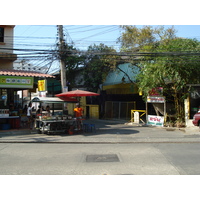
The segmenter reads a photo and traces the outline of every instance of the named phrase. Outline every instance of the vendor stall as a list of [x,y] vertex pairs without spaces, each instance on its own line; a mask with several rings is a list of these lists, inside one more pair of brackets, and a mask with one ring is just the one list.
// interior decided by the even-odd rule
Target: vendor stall
[[42,133],[49,134],[54,133],[52,134],[59,133],[69,133],[70,128],[72,127],[75,121],[76,120],[70,119],[59,119],[55,118],[49,119],[44,119],[40,118],[42,119],[36,119],[36,127],[35,127],[38,131],[38,133]]
[[[42,113],[36,114],[35,127],[38,131],[38,133],[44,133],[48,134],[55,133],[69,133],[70,127],[73,126],[75,120],[72,119],[72,117],[64,113],[66,112],[54,112],[54,109],[52,113],[45,111],[40,112]],[[54,104],[55,103],[61,103],[61,104],[65,103],[72,102],[76,103],[77,101],[74,99],[69,99],[66,101],[60,99],[56,97],[36,97],[32,99],[32,102],[36,102],[41,104],[39,105],[42,105],[42,103],[50,104],[50,103]]]

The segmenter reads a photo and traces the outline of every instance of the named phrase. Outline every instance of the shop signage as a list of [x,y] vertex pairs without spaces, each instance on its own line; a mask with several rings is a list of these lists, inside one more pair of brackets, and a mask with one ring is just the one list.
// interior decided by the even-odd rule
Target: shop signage
[[38,91],[46,91],[46,80],[38,80]]
[[164,103],[165,102],[165,98],[164,97],[156,96],[148,96],[147,98],[147,102],[150,103]]
[[0,88],[33,88],[33,77],[25,77],[9,76],[0,76]]
[[159,95],[163,94],[163,88],[162,87],[158,87],[153,89],[152,89],[149,94],[151,96],[161,96]]
[[158,126],[163,126],[164,122],[164,117],[162,116],[148,115],[148,120],[147,124],[149,125]]

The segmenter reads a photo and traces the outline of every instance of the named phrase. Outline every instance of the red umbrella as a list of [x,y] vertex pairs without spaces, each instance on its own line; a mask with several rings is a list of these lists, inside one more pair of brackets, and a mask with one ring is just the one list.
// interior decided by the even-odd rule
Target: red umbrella
[[77,99],[70,97],[65,97],[67,96],[63,97],[59,97],[61,100],[69,102],[73,102],[71,103],[76,102],[74,103],[78,102]]
[[74,97],[89,96],[96,96],[100,95],[97,93],[89,92],[90,91],[79,90],[77,88],[77,90],[66,92],[55,95],[56,96],[60,98],[69,97]]

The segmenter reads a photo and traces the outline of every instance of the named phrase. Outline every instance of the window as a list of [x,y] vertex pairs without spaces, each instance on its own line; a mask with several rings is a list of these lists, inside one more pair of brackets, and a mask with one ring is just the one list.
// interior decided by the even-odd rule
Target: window
[[0,42],[4,42],[4,28],[0,27]]

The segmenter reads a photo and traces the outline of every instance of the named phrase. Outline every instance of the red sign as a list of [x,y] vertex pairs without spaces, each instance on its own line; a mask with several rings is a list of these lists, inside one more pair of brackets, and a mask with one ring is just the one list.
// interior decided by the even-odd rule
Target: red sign
[[162,95],[163,91],[163,88],[161,87],[156,87],[158,88],[153,88],[149,93],[150,96],[158,96]]

